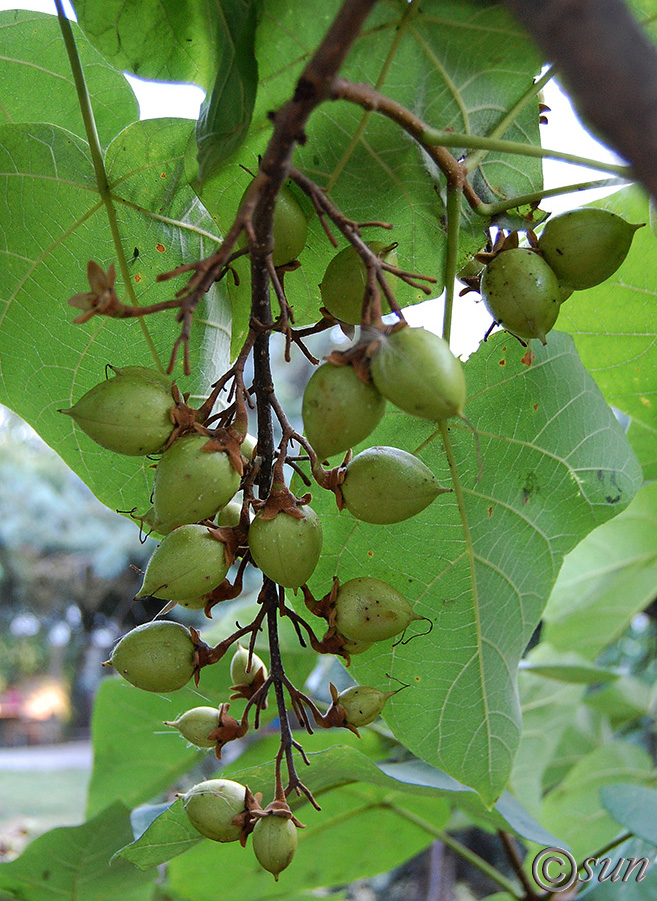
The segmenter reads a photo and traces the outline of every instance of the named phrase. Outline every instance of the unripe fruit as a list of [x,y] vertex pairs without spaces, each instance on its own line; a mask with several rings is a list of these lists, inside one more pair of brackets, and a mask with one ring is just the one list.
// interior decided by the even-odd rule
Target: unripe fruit
[[174,721],[165,721],[165,725],[171,726],[177,729],[183,738],[197,747],[209,749],[215,747],[217,741],[208,739],[208,734],[220,725],[219,709],[206,706],[201,706],[187,711]]
[[185,686],[194,673],[194,644],[188,629],[180,624],[168,621],[156,621],[139,626],[123,636],[113,650],[109,661],[118,673],[129,682],[142,690],[161,693],[175,691]]
[[374,578],[362,577],[347,581],[339,587],[335,603],[336,629],[349,640],[361,642],[374,642],[386,640],[404,631],[412,621],[423,618],[414,613],[407,599],[387,583]]
[[172,383],[170,379],[142,367],[127,367],[116,371],[115,376],[100,383],[85,394],[72,408],[60,411],[72,417],[80,428],[93,440],[101,446],[120,454],[134,456],[156,453],[162,450],[174,428],[169,414],[174,405],[171,391]]
[[255,449],[257,445],[257,438],[249,433],[247,433],[241,445],[241,453],[248,461],[252,460]]
[[358,727],[368,725],[379,717],[388,698],[397,692],[382,692],[375,688],[367,686],[352,686],[339,694],[335,702],[343,707],[345,711],[348,725]]
[[489,264],[481,280],[481,293],[486,307],[496,321],[515,336],[526,340],[537,338],[545,345],[545,337],[555,324],[559,311],[562,293],[557,277],[545,260],[537,253],[527,248],[515,248],[501,252]]
[[[355,325],[360,324],[367,279],[367,269],[356,249],[351,245],[338,253],[327,266],[320,288],[322,304],[335,318],[343,322]],[[369,248],[387,262],[392,262],[395,256],[394,251],[386,254],[380,254],[388,245],[379,241],[367,242]]]
[[249,653],[247,649],[243,647],[238,643],[237,649],[231,661],[230,670],[230,674],[233,685],[248,685],[252,684],[256,676],[261,669],[264,670],[264,677],[266,680],[268,673],[263,661],[254,653],[251,658],[251,668],[247,671],[247,667],[249,659]]
[[[307,223],[305,215],[291,190],[283,184],[277,197],[273,218],[273,232],[274,246],[272,257],[274,266],[278,267],[295,260],[305,247],[307,236]],[[243,233],[238,243],[240,247],[244,247],[246,243]]]
[[207,600],[204,596],[195,598],[184,600],[177,602],[179,606],[192,610],[204,610]]
[[385,410],[385,400],[373,384],[362,382],[352,366],[337,366],[326,362],[314,371],[304,391],[302,413],[306,437],[321,460],[343,452],[366,438],[374,429],[382,417]]
[[225,578],[229,567],[225,559],[225,545],[211,536],[205,525],[182,525],[165,536],[150,558],[141,588],[136,598],[152,595],[164,600],[183,601],[196,600],[219,585]]
[[576,290],[586,289],[602,283],[618,269],[628,254],[635,231],[642,226],[630,224],[614,213],[604,209],[584,208],[567,212],[548,220],[539,239],[539,248],[545,260],[555,273],[560,282]]
[[217,511],[231,500],[239,488],[241,477],[234,468],[227,453],[223,451],[204,451],[203,447],[208,444],[209,437],[199,434],[190,434],[177,439],[163,454],[156,468],[153,495],[153,508],[157,521],[168,531],[178,525],[195,522],[213,517]]
[[431,420],[438,421],[462,414],[466,398],[466,386],[462,363],[454,356],[445,340],[423,328],[413,328],[406,326],[383,338],[378,345],[371,362],[372,379],[379,392],[399,408],[412,415]]
[[297,518],[281,511],[272,519],[263,519],[258,512],[249,528],[249,547],[254,561],[264,574],[278,584],[290,588],[297,588],[306,583],[312,574],[320,557],[322,546],[322,529],[320,520],[314,511],[307,506],[299,506],[303,518]]
[[230,501],[227,505],[220,510],[216,518],[217,525],[221,527],[228,527],[233,528],[239,524],[242,508],[242,503],[238,501]]
[[276,882],[280,873],[291,863],[297,848],[297,828],[291,819],[271,815],[258,820],[253,831],[253,850],[258,861],[263,868],[274,875]]
[[214,779],[199,783],[191,788],[182,798],[184,809],[192,825],[203,835],[217,842],[231,842],[240,839],[241,827],[231,823],[234,818],[245,811],[246,787],[232,780]]
[[356,518],[369,523],[386,524],[399,522],[415,515],[423,510],[440,494],[444,492],[431,470],[415,456],[398,448],[376,446],[367,449],[355,456],[346,467],[345,481],[340,485],[345,508]]
[[357,655],[363,653],[372,646],[373,642],[353,641],[349,639],[344,642],[341,649],[350,655]]

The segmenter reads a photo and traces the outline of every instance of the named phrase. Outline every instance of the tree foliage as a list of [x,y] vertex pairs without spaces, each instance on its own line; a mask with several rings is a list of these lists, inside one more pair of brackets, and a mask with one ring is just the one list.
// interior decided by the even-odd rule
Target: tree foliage
[[[360,232],[395,242],[402,278],[393,285],[399,305],[415,304],[431,292],[447,291],[444,337],[449,339],[451,315],[456,270],[486,246],[492,228],[526,230],[539,223],[543,181],[539,129],[542,56],[502,3],[491,0],[379,0],[356,35],[331,25],[359,4],[329,0],[311,11],[299,0],[114,2],[78,0],[76,25],[48,15],[13,10],[0,14],[5,46],[0,72],[7,88],[0,131],[0,323],[0,400],[27,420],[109,508],[145,513],[152,488],[152,460],[113,454],[88,440],[61,411],[102,379],[105,365],[171,367],[179,389],[199,404],[245,349],[262,346],[253,322],[287,332],[293,354],[321,316],[319,283],[334,253],[325,228],[358,245]],[[96,700],[93,733],[95,759],[86,824],[42,835],[18,860],[0,867],[0,889],[10,898],[153,899],[155,867],[168,861],[166,898],[214,899],[221,878],[223,897],[288,897],[388,870],[448,833],[454,809],[484,829],[502,831],[531,850],[557,844],[583,858],[626,833],[657,844],[650,813],[654,802],[652,759],[643,748],[612,730],[636,724],[646,707],[618,716],[626,677],[596,661],[655,595],[653,488],[657,389],[654,234],[650,226],[638,231],[625,263],[610,279],[567,300],[546,343],[525,349],[507,332],[497,331],[465,362],[468,420],[435,424],[390,406],[375,432],[357,448],[388,444],[416,454],[450,490],[416,517],[387,526],[367,524],[336,510],[334,495],[313,486],[313,507],[324,522],[324,551],[308,587],[319,598],[339,580],[366,575],[395,584],[432,628],[410,641],[382,642],[353,659],[348,673],[363,684],[403,689],[387,702],[382,730],[298,737],[309,756],[303,784],[323,808],[315,812],[304,794],[289,799],[303,823],[296,860],[277,884],[236,844],[219,848],[196,833],[170,791],[189,783],[202,755],[164,732],[161,723],[198,702],[192,687],[161,697],[108,678]],[[294,322],[271,316],[266,262],[274,197],[287,178],[309,221],[306,246],[281,279]],[[121,70],[156,79],[194,82],[208,91],[198,120],[139,120],[134,95]],[[270,798],[278,743],[265,736],[220,771]],[[84,295],[87,261],[116,269],[120,315],[93,315],[94,292],[74,325],[68,298]],[[648,200],[625,166],[597,166],[626,184],[602,204],[632,222],[652,222]],[[280,622],[286,673],[301,686],[317,659],[300,647],[288,617]],[[201,668],[202,703],[226,702],[231,681],[225,661]],[[226,603],[202,632],[208,646],[221,641],[253,611]],[[581,717],[590,713],[590,686],[608,682],[620,690],[597,702],[601,728],[585,734]],[[536,898],[538,890],[497,872],[500,897]],[[223,239],[233,250],[236,215],[252,254],[221,259]],[[273,435],[261,419],[257,426],[264,468],[272,465]],[[347,57],[338,71],[322,72],[328,45]],[[289,611],[304,615],[303,598],[288,592]],[[654,0],[642,0],[637,15],[657,16]],[[653,874],[630,897],[649,898]],[[238,215],[239,204],[262,160],[260,172]]]

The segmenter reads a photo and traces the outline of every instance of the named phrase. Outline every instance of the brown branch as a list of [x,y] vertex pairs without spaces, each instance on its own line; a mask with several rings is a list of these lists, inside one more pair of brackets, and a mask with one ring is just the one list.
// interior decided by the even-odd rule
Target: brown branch
[[514,872],[522,885],[525,892],[525,897],[524,901],[536,901],[539,897],[535,890],[535,887],[530,880],[523,868],[522,862],[512,835],[502,830],[498,830],[498,834],[504,846],[505,852]]
[[631,164],[637,177],[652,194],[657,198],[657,50],[631,13],[626,3],[615,0],[506,0],[506,4],[537,42],[550,61],[558,67],[582,117],[598,129],[615,150]]

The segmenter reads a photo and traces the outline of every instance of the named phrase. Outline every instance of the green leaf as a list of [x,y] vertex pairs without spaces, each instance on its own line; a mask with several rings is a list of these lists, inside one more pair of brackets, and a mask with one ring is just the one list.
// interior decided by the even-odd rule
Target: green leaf
[[[394,0],[375,6],[340,71],[346,80],[374,85],[387,96],[404,105],[433,126],[480,134],[487,134],[499,123],[505,110],[530,90],[541,63],[533,47],[499,2],[482,4],[479,0],[426,0],[422,3]],[[346,100],[323,105],[312,115],[305,130],[308,140],[297,148],[292,162],[323,188],[345,215],[359,222],[386,220],[395,227],[391,233],[367,228],[365,238],[399,241],[397,252],[400,267],[438,278],[433,297],[442,290],[445,247],[445,184],[435,165],[395,123]],[[272,0],[265,4],[255,40],[260,82],[249,137],[224,170],[203,185],[202,199],[225,233],[232,222],[249,177],[240,164],[255,172],[272,130],[268,115],[293,95],[298,78],[341,5],[339,0],[330,0],[309,16],[304,0]],[[316,215],[310,220],[307,246],[300,255],[301,268],[285,275],[285,288],[299,326],[318,319],[319,284],[334,252]],[[485,200],[537,190],[543,185],[540,162],[490,153],[472,177]],[[462,261],[486,244],[486,221],[465,211],[460,250]],[[538,105],[534,97],[504,136],[538,145]],[[397,301],[405,305],[426,299],[425,293],[396,282]],[[187,171],[191,182],[195,179],[193,162]],[[229,290],[239,303],[239,294],[229,282]],[[490,101],[492,83],[495,87],[495,102]]]
[[140,872],[125,861],[109,862],[115,851],[128,841],[132,834],[127,811],[120,804],[116,804],[82,826],[58,828],[36,838],[17,860],[0,865],[0,890],[5,890],[21,901],[60,901],[65,898],[79,901],[151,901],[154,870]]
[[604,786],[600,791],[600,799],[603,806],[612,816],[619,823],[639,838],[657,846],[657,791],[653,788],[631,784],[613,784]]
[[649,714],[651,710],[651,689],[646,683],[637,678],[626,675],[614,684],[608,685],[597,691],[588,694],[585,699],[587,706],[607,716],[615,729]]
[[182,774],[206,757],[207,753],[187,745],[176,730],[164,725],[164,721],[173,719],[185,710],[202,703],[190,687],[164,696],[141,691],[117,677],[104,679],[97,694],[94,706],[92,724],[92,738],[94,749],[94,762],[88,797],[88,815],[94,815],[118,799],[130,807],[148,800],[166,789]]
[[587,703],[589,695],[585,695],[584,702],[576,707],[574,717],[570,717],[565,729],[560,730],[561,739],[543,775],[542,784],[545,792],[561,782],[572,768],[582,757],[612,740],[613,734],[609,721],[606,717],[589,707]]
[[[189,121],[151,120],[128,127],[107,150],[106,165],[112,196],[103,200],[98,191],[87,145],[66,130],[44,124],[0,126],[0,211],[5,235],[0,250],[0,345],[1,373],[0,400],[24,417],[110,508],[147,510],[151,488],[150,461],[119,456],[97,446],[57,411],[69,406],[104,377],[106,365],[166,365],[181,328],[171,311],[140,319],[118,320],[98,317],[81,326],[72,324],[73,312],[66,302],[73,295],[86,290],[86,261],[93,258],[105,269],[114,261],[118,269],[117,293],[129,303],[143,305],[170,298],[180,286],[180,280],[156,284],[157,274],[208,254],[216,245],[209,218],[182,179],[182,157],[192,126]],[[227,365],[230,317],[218,291],[213,288],[202,302],[192,328],[191,361],[195,378],[180,381],[181,388],[198,397]]]
[[[3,85],[2,120],[10,123],[45,122],[63,127],[81,137],[86,137],[77,95],[57,18],[51,15],[21,10],[10,10],[0,13],[0,31],[3,53],[0,63],[0,79]],[[132,89],[122,73],[113,68],[90,44],[76,23],[70,22],[83,69],[101,143],[105,147],[125,127],[139,118],[138,104]]]
[[[476,446],[470,430],[456,424],[448,430],[466,519],[460,514],[456,494],[445,494],[418,516],[387,528],[358,522],[347,512],[337,515],[333,499],[316,492],[312,504],[323,520],[325,554],[309,585],[319,598],[329,589],[333,574],[344,580],[363,574],[388,581],[407,596],[417,611],[435,624],[430,634],[393,648],[383,642],[351,661],[359,682],[385,687],[388,674],[412,687],[390,700],[383,715],[397,738],[417,755],[476,789],[491,804],[506,786],[519,739],[520,717],[516,686],[516,666],[537,624],[565,553],[599,522],[615,514],[630,501],[640,482],[640,472],[627,440],[566,336],[552,331],[546,348],[538,349],[532,366],[522,363],[522,349],[503,334],[488,341],[466,363],[469,400],[465,411],[479,435],[484,475],[479,481]],[[432,468],[442,485],[452,481],[446,454],[434,426],[391,411],[369,440],[371,444],[395,445],[411,451],[423,445],[420,458]]]
[[552,658],[544,662],[535,662],[531,660],[524,660],[520,662],[520,669],[528,671],[546,678],[573,684],[594,684],[611,682],[616,680],[620,677],[620,672],[592,664],[575,652],[570,652],[562,655],[553,654]]
[[[657,327],[657,310],[654,285],[657,279],[657,259],[655,255],[655,238],[648,227],[637,230],[628,256],[618,271],[601,285],[588,290],[575,292],[561,308],[558,327],[572,334],[585,366],[589,369],[608,402],[629,416],[632,420],[628,435],[643,467],[646,480],[657,477],[657,351],[653,338]],[[627,187],[594,205],[616,212],[632,223],[649,222],[648,200],[637,187]]]
[[88,38],[106,59],[119,70],[127,70],[142,78],[178,82],[192,82],[206,88],[211,85],[221,59],[220,50],[224,40],[224,5],[216,0],[200,3],[195,0],[141,0],[137,3],[126,3],[121,0],[76,0],[75,8],[79,23]]
[[258,69],[254,51],[257,0],[243,0],[239,3],[224,0],[223,9],[225,18],[219,33],[219,55],[221,60],[213,86],[202,105],[196,128],[196,138],[198,150],[199,180],[201,185],[217,171],[244,141],[251,121],[258,82]]
[[591,661],[624,632],[634,615],[650,603],[657,592],[657,484],[648,484],[643,486],[629,507],[613,520],[600,526],[584,539],[566,558],[544,613],[545,629],[542,637],[560,651],[574,650]]
[[[540,805],[543,792],[543,777],[556,753],[564,732],[575,719],[579,703],[585,690],[580,686],[545,679],[527,671],[519,672],[519,685],[522,704],[522,733],[517,755],[514,762],[511,780],[512,791],[533,814],[540,817]],[[550,656],[550,650],[545,651],[542,643],[531,651],[526,659],[539,661]]]
[[545,798],[541,820],[544,826],[568,842],[577,861],[614,839],[619,832],[618,824],[607,812],[601,803],[599,793],[603,786],[622,782],[643,785],[652,779],[652,761],[644,750],[628,742],[615,741],[593,751],[581,759],[570,771],[561,784],[550,792]]

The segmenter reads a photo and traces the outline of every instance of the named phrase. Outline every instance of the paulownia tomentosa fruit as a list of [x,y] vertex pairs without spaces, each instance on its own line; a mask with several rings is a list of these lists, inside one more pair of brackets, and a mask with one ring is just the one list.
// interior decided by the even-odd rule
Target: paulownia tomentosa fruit
[[145,572],[142,586],[136,597],[153,596],[166,600],[181,602],[197,599],[216,588],[225,578],[229,568],[225,558],[225,545],[211,536],[207,526],[188,524],[179,527],[165,536],[150,558]]
[[344,481],[340,486],[345,508],[356,518],[369,523],[388,524],[399,522],[416,515],[424,509],[440,494],[446,491],[439,484],[435,476],[423,462],[413,455],[396,447],[374,446],[359,453],[347,465]]
[[208,739],[208,734],[220,725],[220,709],[206,706],[200,706],[187,711],[173,721],[165,721],[164,725],[172,726],[178,730],[181,736],[191,744],[197,747],[207,749],[215,747],[217,741]]
[[302,516],[298,518],[281,511],[272,519],[264,519],[260,513],[256,514],[250,526],[248,538],[250,551],[254,561],[264,574],[278,584],[290,588],[297,588],[306,583],[312,574],[320,557],[322,546],[322,530],[320,518],[309,506],[297,507]]
[[155,621],[137,627],[122,637],[113,650],[109,662],[120,675],[129,682],[142,690],[165,693],[177,690],[185,686],[194,673],[194,644],[188,629],[180,624],[169,621]]
[[200,434],[190,434],[175,440],[162,456],[155,471],[153,498],[153,507],[155,518],[159,525],[158,532],[165,533],[182,524],[195,523],[212,517],[231,500],[239,489],[241,478],[225,451],[209,451],[203,450],[210,440],[208,436]]
[[358,727],[367,725],[375,721],[381,714],[387,700],[394,695],[397,691],[383,692],[373,687],[356,685],[346,689],[338,694],[334,703],[341,705],[345,711],[347,725]]
[[[341,251],[329,262],[320,286],[322,304],[332,316],[343,322],[354,325],[360,324],[367,280],[367,268],[355,248],[351,245]],[[369,248],[386,262],[392,263],[395,257],[394,249],[387,253],[383,252],[390,246],[378,241],[367,242]]]
[[340,366],[325,362],[314,371],[304,391],[302,410],[305,434],[320,460],[342,453],[367,437],[378,424],[385,410],[385,400],[373,384],[363,381],[352,366]]
[[137,456],[157,453],[163,449],[174,427],[170,414],[174,404],[171,379],[158,372],[142,367],[126,367],[122,369],[113,369],[115,375],[95,386],[79,399],[74,406],[61,412],[71,416],[79,427],[96,443],[119,454]]
[[253,831],[253,850],[258,861],[263,868],[274,875],[277,882],[279,874],[291,863],[297,848],[297,828],[290,818],[270,815],[258,820]]
[[525,340],[537,338],[545,345],[547,333],[553,328],[558,316],[562,297],[561,289],[557,276],[545,260],[536,252],[528,248],[513,248],[501,252],[489,262],[481,282],[481,294],[487,309],[496,321],[515,336]]
[[[272,254],[272,260],[275,267],[279,267],[296,260],[306,244],[308,230],[306,216],[291,190],[287,185],[283,185],[278,194],[274,211],[272,227],[273,232],[274,246]],[[245,246],[246,241],[243,232],[238,243],[240,247]],[[249,188],[242,197],[243,200]]]
[[230,663],[230,673],[232,684],[236,686],[241,685],[251,685],[254,681],[261,669],[266,680],[268,674],[266,666],[259,656],[254,653],[251,657],[251,665],[247,672],[247,668],[249,661],[249,654],[248,650],[238,643],[237,648]]
[[194,785],[182,798],[183,807],[192,825],[204,836],[218,842],[231,842],[240,839],[241,827],[233,824],[232,820],[245,811],[246,787],[232,780],[220,779],[211,779]]
[[335,602],[336,629],[349,640],[361,642],[375,642],[385,640],[403,632],[411,622],[423,618],[414,613],[407,599],[388,583],[369,577],[353,578],[339,586]]
[[616,272],[628,254],[635,232],[643,224],[631,224],[613,212],[598,208],[583,208],[570,211],[549,219],[540,236],[538,246],[544,258],[562,284],[576,290],[586,289],[600,284]]
[[438,421],[462,414],[466,398],[466,386],[462,363],[455,357],[446,341],[439,336],[423,328],[413,328],[405,326],[380,339],[371,361],[372,380],[380,393],[399,408],[412,415],[431,420]]

